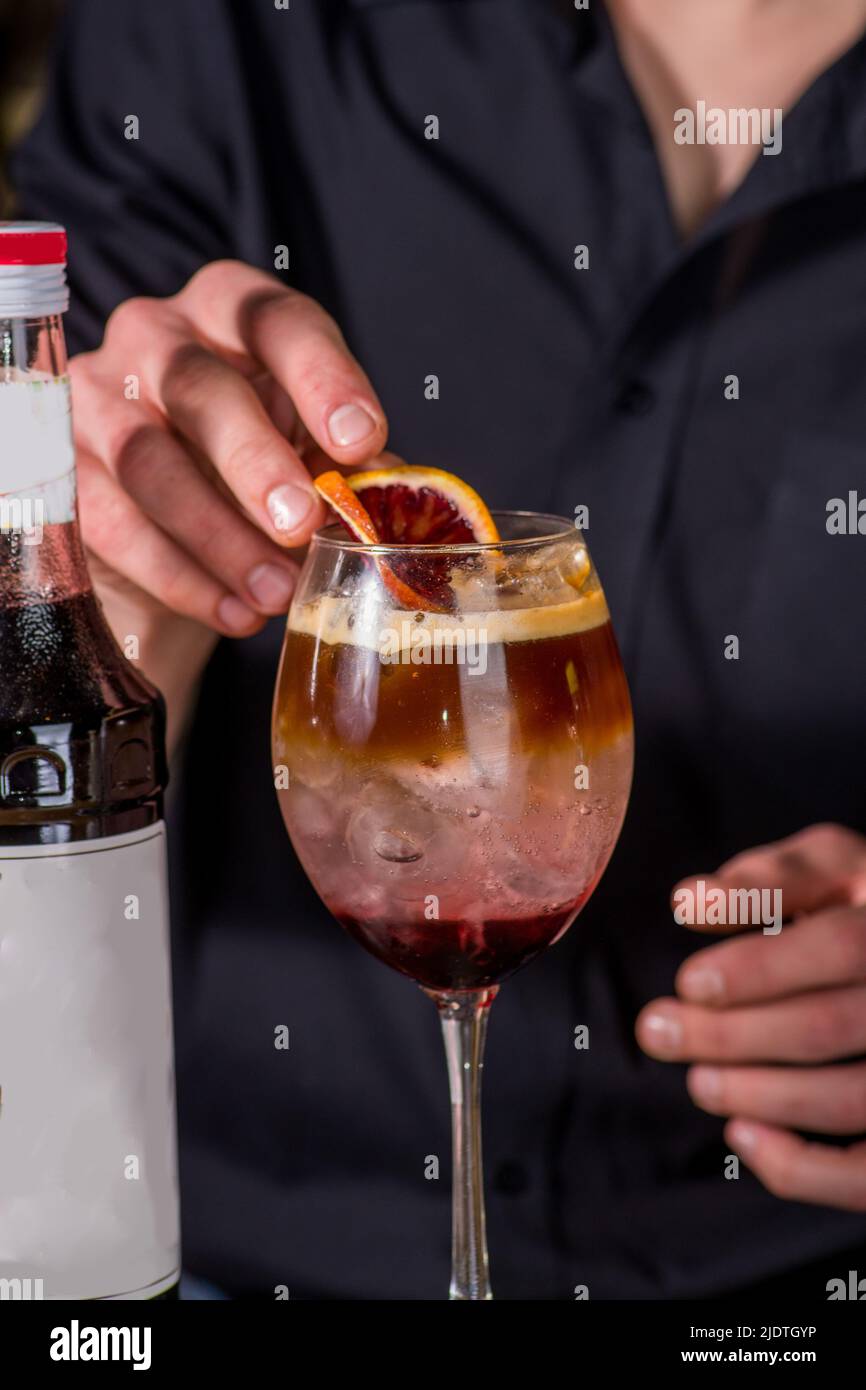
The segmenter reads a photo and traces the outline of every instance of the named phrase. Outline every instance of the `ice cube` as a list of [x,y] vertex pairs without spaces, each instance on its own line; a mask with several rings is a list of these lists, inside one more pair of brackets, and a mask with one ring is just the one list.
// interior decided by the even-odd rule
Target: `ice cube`
[[440,892],[442,882],[461,874],[467,850],[465,827],[462,820],[436,810],[408,792],[406,785],[392,778],[370,780],[363,790],[346,828],[346,841],[354,869],[372,881],[386,884],[399,895],[408,892],[410,896],[423,897],[426,891]]

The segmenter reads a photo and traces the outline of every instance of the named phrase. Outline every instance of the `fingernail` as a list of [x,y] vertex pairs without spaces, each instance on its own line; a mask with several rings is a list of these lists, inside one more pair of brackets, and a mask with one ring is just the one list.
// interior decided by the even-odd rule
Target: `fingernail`
[[713,967],[702,966],[684,970],[680,979],[679,993],[691,1001],[704,1003],[721,999],[725,991],[725,981],[721,972]]
[[220,622],[227,628],[236,632],[248,630],[257,617],[254,612],[237,598],[230,596],[221,600],[217,612]]
[[670,1011],[657,1010],[645,1016],[642,1021],[641,1028],[644,1034],[647,1050],[658,1055],[673,1055],[677,1053],[682,1041],[682,1025],[678,1018]]
[[272,490],[267,499],[267,509],[275,529],[279,532],[284,533],[297,529],[308,516],[315,504],[315,494],[309,489],[291,484],[284,484]]
[[336,409],[331,415],[328,422],[328,429],[332,442],[339,446],[348,446],[359,442],[369,436],[376,427],[376,422],[365,410],[354,404],[347,404]]
[[721,1075],[718,1069],[705,1066],[696,1066],[689,1071],[688,1082],[688,1089],[693,1098],[700,1102],[710,1104],[718,1100],[721,1092]]
[[279,610],[287,607],[294,589],[294,578],[288,571],[274,564],[262,563],[252,569],[247,576],[247,587],[254,598],[263,608]]
[[732,1147],[739,1152],[746,1153],[753,1151],[757,1144],[757,1137],[755,1131],[749,1126],[741,1122],[736,1122],[728,1128],[728,1140]]

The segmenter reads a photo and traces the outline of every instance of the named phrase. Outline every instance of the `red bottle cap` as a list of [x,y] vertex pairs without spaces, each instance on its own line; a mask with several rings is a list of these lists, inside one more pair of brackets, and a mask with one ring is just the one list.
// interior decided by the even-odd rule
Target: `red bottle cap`
[[0,266],[15,266],[65,265],[67,257],[67,239],[65,229],[55,223],[0,221]]

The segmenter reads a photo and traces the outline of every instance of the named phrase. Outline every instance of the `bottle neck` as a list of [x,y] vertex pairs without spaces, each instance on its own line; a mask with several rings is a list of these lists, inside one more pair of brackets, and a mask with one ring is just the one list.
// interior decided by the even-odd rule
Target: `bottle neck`
[[77,516],[75,466],[71,424],[70,393],[62,318],[58,314],[49,316],[0,318],[0,436],[3,440],[3,457],[0,463],[0,608],[70,599],[89,592],[90,584]]

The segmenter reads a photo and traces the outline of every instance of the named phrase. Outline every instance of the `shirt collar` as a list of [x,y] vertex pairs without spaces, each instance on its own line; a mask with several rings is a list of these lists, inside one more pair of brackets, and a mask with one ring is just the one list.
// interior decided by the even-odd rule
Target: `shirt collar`
[[[866,174],[866,33],[820,75],[782,119],[782,150],[776,156],[759,155],[741,184],[689,240],[679,245],[680,252],[690,252],[744,223],[808,196],[862,179]],[[603,0],[592,0],[588,10],[576,11],[571,0],[549,0],[560,23],[568,26],[571,61],[578,66],[581,95],[597,107],[600,118],[600,135],[617,130],[644,147],[653,145],[651,132],[618,55],[614,31]]]

